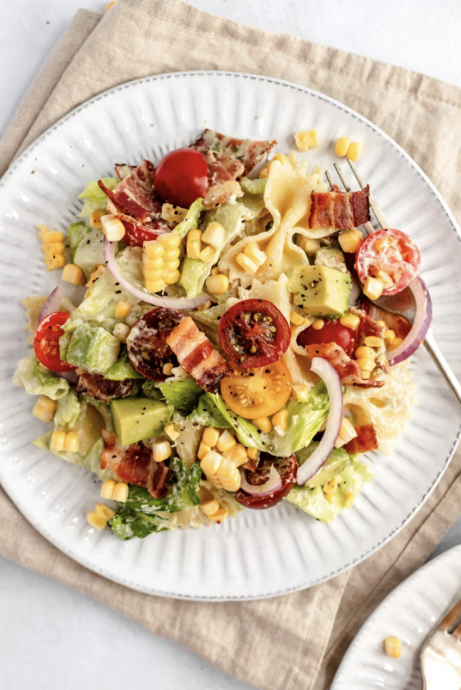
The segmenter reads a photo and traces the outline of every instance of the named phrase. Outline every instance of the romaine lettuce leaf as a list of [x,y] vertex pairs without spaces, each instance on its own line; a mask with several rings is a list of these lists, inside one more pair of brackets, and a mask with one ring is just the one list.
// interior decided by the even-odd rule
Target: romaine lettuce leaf
[[170,381],[157,384],[160,391],[169,404],[173,405],[175,409],[185,415],[189,414],[197,405],[199,398],[203,393],[203,389],[196,383],[194,379],[190,378],[189,379]]
[[121,357],[109,368],[104,377],[111,380],[121,381],[128,379],[144,379],[144,377],[135,370],[128,358],[127,350],[125,350]]
[[198,197],[192,204],[188,210],[184,220],[180,223],[174,228],[173,232],[183,238],[189,233],[189,231],[197,228],[200,219],[200,215],[203,209],[203,199]]
[[208,394],[203,394],[199,400],[197,407],[191,412],[188,418],[193,423],[203,426],[208,426],[220,428],[231,428],[231,426],[225,417],[220,413],[211,397],[208,397]]
[[66,380],[60,378],[55,374],[40,364],[36,358],[34,353],[30,353],[29,355],[19,361],[17,369],[13,377],[13,383],[24,388],[29,395],[45,395],[54,400],[58,400],[66,395],[69,391],[69,385]]
[[[87,217],[92,213],[98,211],[105,211],[107,204],[107,196],[99,186],[97,181],[93,181],[88,184],[84,190],[78,197],[78,199],[85,199],[84,205],[78,217]],[[117,178],[101,178],[107,188],[113,190],[120,180]]]
[[263,195],[264,193],[268,178],[262,178],[252,179],[245,177],[240,179],[240,185],[243,191],[249,193],[253,195]]
[[98,265],[104,265],[103,235],[100,229],[87,227],[81,234],[79,243],[75,250],[73,257],[73,262],[83,270],[87,280]]
[[168,529],[168,519],[159,515],[149,515],[126,508],[122,508],[109,522],[111,528],[114,535],[122,540],[128,540],[136,537],[142,539],[150,534]]
[[74,255],[77,248],[83,240],[86,235],[89,228],[85,221],[78,221],[68,226],[68,230],[69,246],[71,253],[72,259]]
[[105,329],[98,326],[92,327],[86,323],[82,323],[73,330],[66,352],[66,361],[77,367],[82,367],[93,373],[105,374],[117,361],[120,349],[120,341]]
[[73,391],[69,391],[65,396],[58,400],[56,412],[54,419],[55,424],[59,426],[66,426],[70,429],[73,429],[81,413],[82,407],[77,396]]

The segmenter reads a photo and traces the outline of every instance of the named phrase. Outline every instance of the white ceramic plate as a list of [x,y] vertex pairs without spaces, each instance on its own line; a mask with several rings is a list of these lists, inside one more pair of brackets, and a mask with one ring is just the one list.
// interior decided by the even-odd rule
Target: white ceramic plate
[[[423,687],[419,658],[420,650],[424,641],[443,614],[461,598],[461,545],[446,552],[420,569],[405,581],[388,596],[364,624],[349,648],[339,668],[331,690],[368,690],[375,687],[384,690],[419,690]],[[402,656],[398,659],[389,658],[383,651],[383,640],[390,636],[398,636],[402,642]]]
[[386,135],[356,113],[329,98],[293,84],[244,74],[203,72],[166,75],[144,79],[115,88],[82,105],[50,129],[25,152],[4,177],[0,188],[1,280],[0,325],[2,335],[0,417],[2,425],[0,479],[9,495],[30,522],[59,549],[94,571],[134,589],[167,596],[207,600],[246,599],[272,596],[315,585],[354,565],[378,549],[413,516],[439,480],[454,449],[459,430],[459,411],[425,352],[419,353],[414,371],[419,387],[420,404],[392,459],[371,458],[378,475],[349,510],[330,526],[318,523],[286,503],[268,511],[248,511],[214,528],[156,534],[142,541],[119,542],[109,531],[94,532],[84,519],[98,498],[98,484],[91,475],[33,447],[29,442],[45,430],[30,414],[34,401],[10,382],[18,358],[26,353],[20,298],[50,292],[58,274],[46,275],[33,224],[45,223],[63,232],[81,207],[75,198],[88,181],[111,174],[115,162],[137,163],[145,157],[157,162],[167,151],[190,143],[205,126],[239,137],[278,139],[280,150],[293,149],[293,133],[302,128],[317,127],[322,145],[307,157],[325,168],[333,164],[332,141],[345,134],[363,144],[360,168],[395,227],[405,229],[418,243],[422,253],[422,273],[432,293],[435,309],[434,327],[441,347],[457,373],[461,375],[459,300],[461,265],[461,243],[454,221],[440,197],[415,163]]

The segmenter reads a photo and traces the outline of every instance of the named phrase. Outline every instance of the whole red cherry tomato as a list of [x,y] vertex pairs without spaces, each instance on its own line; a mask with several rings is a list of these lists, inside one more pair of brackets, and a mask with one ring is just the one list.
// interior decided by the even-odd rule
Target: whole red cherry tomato
[[34,339],[34,351],[39,362],[52,371],[59,373],[73,371],[76,367],[62,360],[60,356],[59,339],[64,333],[61,327],[69,319],[70,314],[66,312],[53,312],[43,319],[38,326]]
[[339,320],[334,321],[325,321],[324,325],[320,330],[316,330],[311,326],[300,332],[297,338],[297,343],[303,347],[310,345],[321,344],[325,344],[333,342],[340,346],[345,351],[347,355],[351,356],[354,352],[357,346],[358,338],[358,330],[353,330],[340,324]]
[[253,486],[260,486],[269,480],[271,465],[274,466],[281,478],[281,486],[275,491],[266,495],[250,494],[240,488],[234,495],[235,500],[245,507],[252,509],[266,509],[272,507],[283,500],[288,495],[294,484],[298,465],[296,457],[293,453],[290,457],[282,458],[278,458],[264,452],[262,452],[260,458],[257,469],[253,472],[245,470],[246,481]]
[[187,148],[181,148],[171,152],[164,157],[157,167],[154,174],[154,188],[164,201],[187,209],[199,197],[205,198],[208,187],[208,168],[207,163],[203,155],[197,151]]

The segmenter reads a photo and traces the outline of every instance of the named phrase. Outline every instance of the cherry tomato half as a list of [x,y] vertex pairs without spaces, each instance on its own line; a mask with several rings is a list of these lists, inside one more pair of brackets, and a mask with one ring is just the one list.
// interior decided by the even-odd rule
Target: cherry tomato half
[[52,371],[59,373],[73,371],[76,367],[60,359],[59,338],[65,333],[61,327],[69,319],[70,314],[66,312],[53,312],[43,319],[38,326],[34,339],[34,351],[39,362]]
[[219,334],[221,345],[226,354],[236,363],[243,368],[256,368],[263,367],[279,360],[287,350],[291,339],[291,329],[286,319],[277,307],[269,301],[260,299],[251,299],[238,302],[226,311],[220,321]]
[[260,495],[252,495],[240,488],[234,495],[234,499],[242,505],[251,509],[266,509],[274,506],[287,496],[294,484],[298,465],[296,457],[294,454],[286,458],[277,458],[267,453],[263,452],[260,457],[257,469],[253,472],[245,471],[246,479],[249,484],[256,486],[261,485],[268,481],[271,465],[274,465],[281,478],[282,485],[274,492],[264,496]]
[[221,393],[226,403],[231,410],[240,416],[247,419],[255,419],[273,415],[283,407],[290,395],[292,387],[290,372],[283,362],[279,361],[261,368],[246,370],[237,369],[231,374],[223,378],[221,382]]
[[297,338],[297,342],[300,346],[305,347],[309,345],[321,344],[325,344],[333,342],[340,346],[345,351],[347,355],[351,356],[354,352],[357,346],[358,340],[358,330],[353,330],[340,324],[339,320],[334,321],[325,321],[324,325],[320,330],[316,330],[311,326],[300,332]]
[[380,278],[380,271],[384,272],[392,280],[391,284],[384,286],[383,295],[392,295],[402,291],[417,275],[421,260],[419,251],[416,245],[408,235],[398,230],[392,229],[387,230],[383,229],[373,233],[364,239],[357,251],[355,265],[360,281],[364,284],[368,277]]
[[156,169],[154,175],[154,187],[163,200],[171,204],[177,205],[183,208],[188,208],[199,197],[205,198],[208,186],[208,168],[207,163],[203,155],[197,151],[187,148],[181,148],[171,152],[164,157]]
[[147,312],[139,319],[131,330],[127,340],[128,356],[133,367],[141,374],[151,380],[163,381],[167,378],[163,371],[163,366],[167,363],[172,363],[177,367],[178,361],[170,347],[165,340],[171,332],[184,318],[182,313],[174,309],[159,307]]

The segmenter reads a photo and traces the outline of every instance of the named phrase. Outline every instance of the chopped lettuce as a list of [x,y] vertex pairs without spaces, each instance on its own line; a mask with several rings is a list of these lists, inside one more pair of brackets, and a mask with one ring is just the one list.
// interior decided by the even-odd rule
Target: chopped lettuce
[[169,381],[157,384],[162,394],[169,404],[173,405],[174,409],[186,415],[189,414],[197,405],[199,398],[203,393],[203,389],[196,383],[194,379],[190,378],[189,379]]
[[117,479],[110,470],[100,470],[100,464],[101,455],[104,449],[103,439],[99,438],[91,447],[89,451],[84,455],[80,453],[74,453],[62,451],[55,451],[50,448],[50,443],[52,432],[50,431],[36,439],[33,443],[37,447],[50,452],[62,459],[71,463],[89,470],[96,474],[101,480],[112,479]]
[[192,423],[204,426],[208,426],[220,428],[231,428],[231,426],[225,417],[218,410],[212,398],[207,395],[209,394],[203,394],[199,400],[197,407],[192,411],[188,418]]
[[[336,449],[335,447],[331,452],[327,460],[316,474],[307,481],[306,485],[310,487],[322,487],[345,468],[349,462],[350,458],[349,454],[342,448]],[[296,453],[299,465],[302,465],[309,458],[319,445],[319,442],[311,442],[308,447],[302,449]]]
[[121,357],[109,368],[104,377],[111,380],[122,381],[128,379],[144,379],[144,377],[135,370],[128,358],[127,350],[125,350]]
[[250,179],[246,177],[240,179],[240,185],[242,190],[253,195],[260,195],[264,194],[264,193],[268,178],[264,178]]
[[103,328],[98,326],[92,327],[86,323],[82,323],[76,327],[72,334],[68,343],[67,349],[65,357],[69,363],[77,367],[82,367],[92,373],[105,374],[117,361],[120,349],[120,341]]
[[69,383],[41,365],[36,358],[34,353],[32,353],[19,361],[17,369],[13,377],[13,382],[17,385],[25,388],[26,392],[31,395],[45,395],[54,400],[58,400],[66,395],[69,391]]
[[142,388],[143,394],[147,397],[151,399],[157,400],[161,400],[163,397],[158,387],[158,382],[151,380],[145,380],[143,384],[142,383]]
[[73,258],[73,262],[83,270],[87,280],[98,265],[104,265],[103,236],[101,230],[94,228],[86,228],[82,234],[78,245],[75,250]]
[[168,519],[160,515],[149,515],[126,508],[122,508],[109,522],[111,528],[114,535],[122,540],[128,540],[135,537],[142,539],[153,533],[168,529]]
[[174,228],[173,232],[183,238],[189,233],[189,231],[197,228],[200,219],[200,215],[203,209],[203,199],[198,197],[192,204],[188,210],[184,220],[180,223]]
[[[105,211],[107,204],[107,197],[103,190],[99,186],[97,181],[93,181],[88,184],[84,190],[78,197],[78,199],[85,199],[84,205],[78,217],[87,217],[92,213],[98,211]],[[106,187],[113,190],[120,180],[117,178],[101,178]]]
[[77,396],[73,391],[69,391],[65,396],[58,400],[56,412],[54,419],[55,424],[59,426],[66,426],[70,429],[73,429],[80,415],[82,407]]
[[85,221],[78,221],[68,226],[68,230],[69,246],[71,253],[72,259],[74,255],[77,248],[83,240],[86,234],[89,229]]

